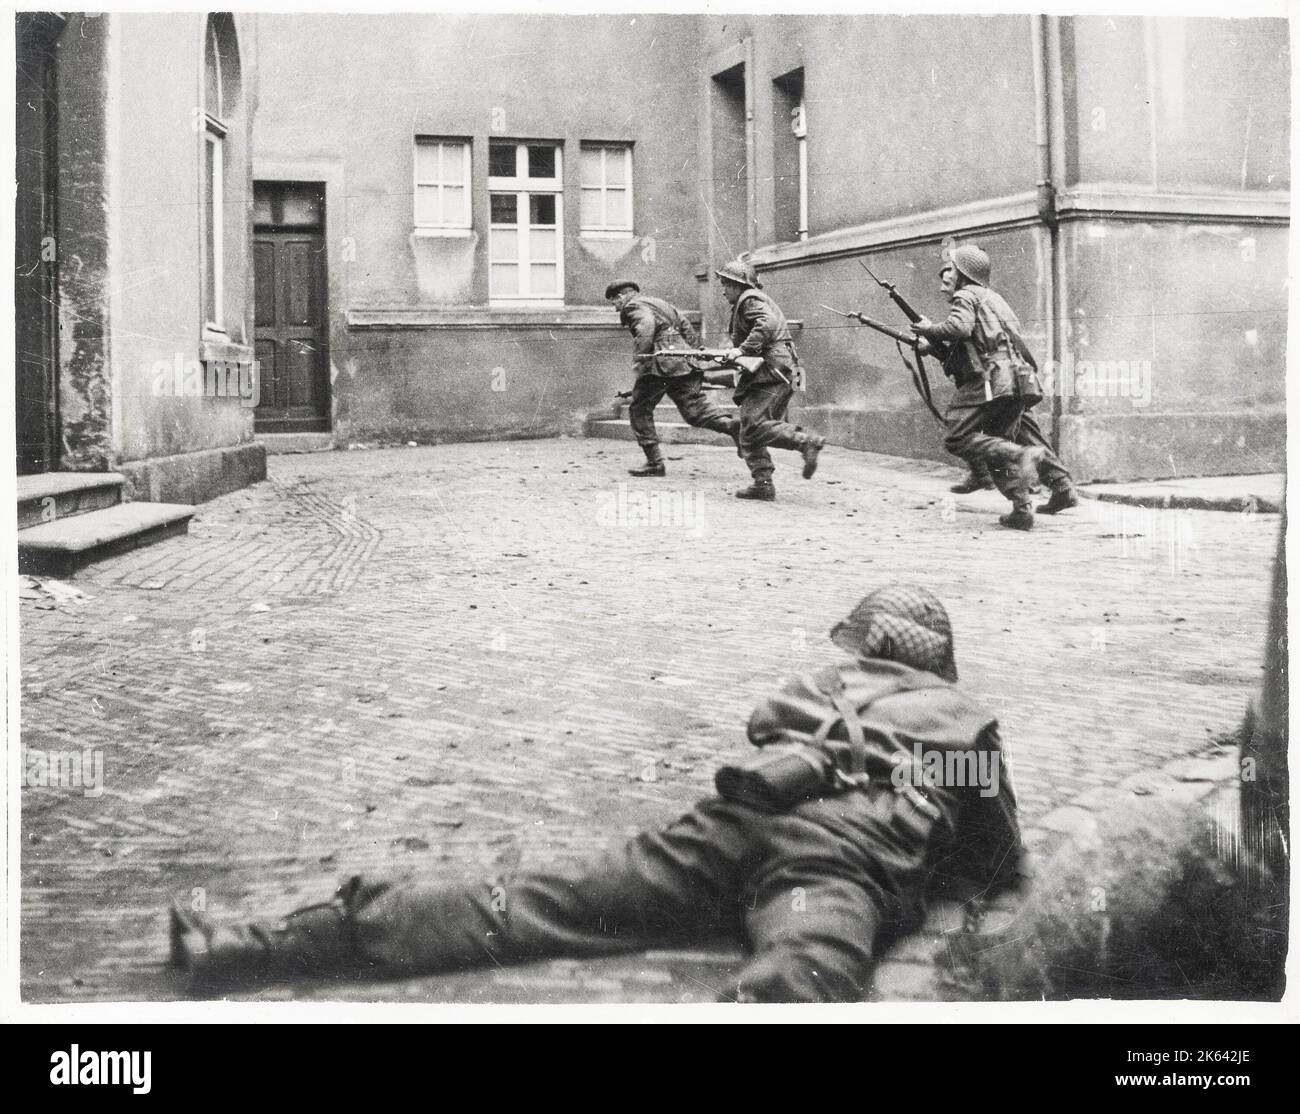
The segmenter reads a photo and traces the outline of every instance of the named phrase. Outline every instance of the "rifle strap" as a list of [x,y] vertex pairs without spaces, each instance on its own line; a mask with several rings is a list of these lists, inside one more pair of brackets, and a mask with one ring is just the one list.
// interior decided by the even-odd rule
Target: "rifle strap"
[[948,426],[946,422],[933,403],[931,386],[924,365],[924,357],[916,351],[916,367],[909,362],[904,352],[902,343],[896,340],[896,344],[901,360],[909,371],[918,393],[929,410],[941,425]]

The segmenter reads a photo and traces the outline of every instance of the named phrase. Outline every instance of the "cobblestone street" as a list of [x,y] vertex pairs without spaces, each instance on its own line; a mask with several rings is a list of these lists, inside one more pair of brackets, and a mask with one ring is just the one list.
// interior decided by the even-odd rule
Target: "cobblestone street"
[[[22,790],[22,988],[26,1001],[142,1000],[180,996],[166,972],[166,901],[201,893],[209,913],[221,920],[280,912],[329,895],[340,876],[357,872],[450,879],[575,858],[678,813],[709,791],[719,759],[743,753],[749,709],[779,677],[836,660],[826,632],[867,591],[900,577],[932,586],[952,612],[962,681],[1000,715],[1026,826],[1078,795],[1194,752],[1235,728],[1261,672],[1270,572],[1281,519],[1274,514],[1148,509],[1091,501],[1025,535],[996,527],[1006,504],[994,493],[949,497],[956,469],[830,448],[812,482],[799,480],[796,455],[779,454],[774,506],[733,500],[746,475],[730,449],[669,445],[667,479],[635,481],[624,472],[641,457],[634,444],[560,439],[271,457],[270,481],[199,506],[189,535],[108,560],[76,576],[85,601],[21,603],[23,744],[30,750],[103,752],[103,793],[29,785]],[[259,996],[434,1002],[713,1001],[736,955],[725,946],[382,983],[306,986]]]

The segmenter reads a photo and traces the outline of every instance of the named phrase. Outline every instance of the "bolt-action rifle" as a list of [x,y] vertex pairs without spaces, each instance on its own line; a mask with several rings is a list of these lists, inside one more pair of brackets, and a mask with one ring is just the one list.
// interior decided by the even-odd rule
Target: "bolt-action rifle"
[[[854,320],[895,340],[901,359],[911,375],[915,388],[928,409],[941,424],[948,425],[933,403],[929,380],[924,368],[923,357],[920,350],[920,341],[914,336],[854,311],[843,311],[822,303],[822,307],[845,318]],[[903,353],[904,346],[911,349],[916,359],[916,366],[912,365]]]

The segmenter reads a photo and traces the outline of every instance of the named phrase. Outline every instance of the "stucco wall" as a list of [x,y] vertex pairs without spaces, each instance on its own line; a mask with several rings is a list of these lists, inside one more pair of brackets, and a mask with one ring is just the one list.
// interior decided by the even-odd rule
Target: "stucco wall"
[[1142,17],[1077,17],[1063,22],[1063,55],[1070,80],[1067,85],[1071,153],[1069,182],[1122,182],[1163,189],[1196,191],[1281,190],[1289,189],[1289,46],[1285,20]]
[[[756,260],[767,287],[791,317],[804,320],[798,344],[811,373],[804,420],[855,446],[945,459],[938,426],[919,406],[891,341],[831,316],[816,303],[857,309],[899,325],[904,318],[856,263],[863,258],[933,318],[945,313],[935,277],[943,239],[980,243],[994,258],[993,284],[1018,312],[1053,393],[1038,410],[1079,479],[1106,479],[1265,471],[1280,468],[1283,456],[1289,56],[1285,25],[1277,20],[968,18],[814,17],[706,19],[705,74],[747,52],[753,63]],[[771,110],[774,79],[802,65],[808,128],[810,240],[791,244],[770,217],[782,194],[763,190],[764,166],[782,166],[780,116]],[[1041,159],[1055,189],[1055,211],[1036,193]],[[715,299],[704,303],[716,328],[726,319]],[[1059,28],[1059,70],[1052,53]]]
[[[698,303],[694,266],[700,259],[695,157],[695,85],[681,76],[696,69],[695,19],[685,16],[384,15],[257,16],[261,63],[254,154],[267,176],[317,178],[321,165],[335,168],[327,187],[334,429],[340,441],[402,434],[475,437],[576,427],[584,412],[609,406],[612,385],[630,380],[630,344],[614,330],[596,330],[596,342],[565,330],[480,335],[457,329],[349,330],[345,315],[351,309],[479,307],[488,314],[487,155],[490,138],[552,140],[564,144],[563,232],[566,306],[604,306],[603,288],[614,277],[627,277],[689,309]],[[472,238],[440,239],[413,236],[413,148],[416,135],[466,138],[472,142]],[[578,146],[583,140],[633,143],[634,237],[619,242],[579,237]],[[485,378],[497,366],[519,369],[515,388],[492,393]],[[541,398],[518,385],[562,374],[566,388]]]
[[[199,362],[203,344],[201,237],[202,98],[204,17],[197,15],[121,14],[99,18],[111,22],[111,86],[106,110],[111,131],[109,214],[115,279],[107,292],[112,320],[112,360],[115,452],[124,461],[230,446],[252,439],[252,409],[237,398],[177,396],[174,379],[160,381],[155,366]],[[249,345],[248,126],[248,91],[227,116],[224,224],[224,322],[232,345]],[[244,74],[254,66],[250,36],[239,36]]]

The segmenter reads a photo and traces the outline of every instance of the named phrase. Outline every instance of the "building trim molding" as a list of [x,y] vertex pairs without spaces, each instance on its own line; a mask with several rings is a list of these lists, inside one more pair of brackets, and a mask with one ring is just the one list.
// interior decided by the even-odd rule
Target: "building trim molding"
[[1289,196],[1284,192],[1245,192],[1226,194],[1198,194],[1144,191],[1128,186],[1096,182],[1075,187],[1057,194],[1056,206],[1060,219],[1114,219],[1143,221],[1158,220],[1178,220],[1202,222],[1248,222],[1278,225],[1289,224]]
[[[1044,223],[1037,190],[911,214],[816,235],[803,242],[759,247],[751,260],[760,270],[775,270],[886,249],[939,242],[948,236],[992,232]],[[1289,224],[1289,199],[1286,193],[1190,194],[1160,192],[1104,183],[1078,186],[1056,195],[1056,212],[1060,221],[1101,220],[1147,222],[1248,223],[1281,226]]]
[[[469,306],[449,307],[425,307],[394,306],[390,307],[356,307],[345,311],[348,330],[383,329],[434,329],[465,330],[507,328],[520,330],[595,329],[615,333],[624,330],[621,322],[608,306],[574,306],[536,311]],[[698,327],[699,313],[686,313]]]

